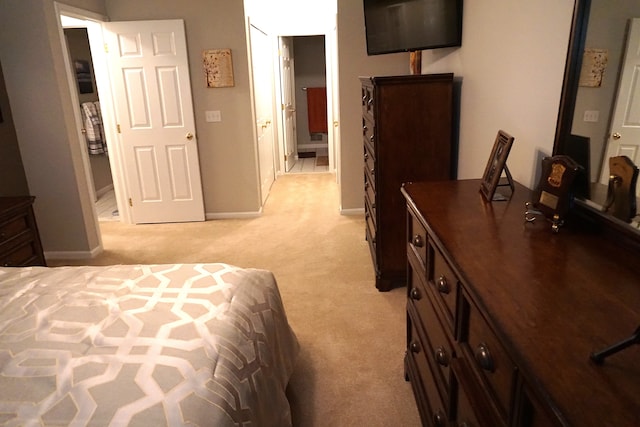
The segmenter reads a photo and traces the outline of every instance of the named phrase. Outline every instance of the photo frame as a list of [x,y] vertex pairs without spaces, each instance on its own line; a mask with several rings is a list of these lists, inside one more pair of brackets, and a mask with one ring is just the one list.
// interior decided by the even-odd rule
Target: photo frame
[[[483,175],[480,190],[487,201],[503,201],[509,199],[501,194],[496,192],[497,187],[502,186],[509,186],[512,194],[515,189],[511,175],[506,165],[506,161],[515,138],[502,130],[499,130],[496,137],[492,150]],[[503,170],[507,178],[507,183],[500,183]]]

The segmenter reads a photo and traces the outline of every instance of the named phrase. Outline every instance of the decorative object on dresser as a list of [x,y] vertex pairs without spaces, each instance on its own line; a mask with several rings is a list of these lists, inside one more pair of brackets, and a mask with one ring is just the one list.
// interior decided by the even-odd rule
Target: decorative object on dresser
[[524,229],[521,213],[522,205],[533,196],[532,191],[517,183],[512,199],[504,203],[490,205],[478,192],[479,179],[443,182],[406,183],[401,190],[408,204],[406,248],[408,256],[406,377],[410,380],[424,425],[447,426],[535,427],[560,426],[632,426],[640,423],[640,346],[632,346],[635,337],[620,343],[627,348],[598,366],[592,359],[595,350],[604,348],[636,326],[640,315],[640,275],[637,265],[638,253],[630,251],[578,220],[569,222],[561,234],[554,234],[536,223]]
[[[484,172],[480,188],[482,193],[488,201],[504,201],[508,199],[506,196],[496,192],[497,187],[509,186],[512,195],[514,188],[513,180],[510,172],[506,164],[506,161],[515,138],[500,129],[497,135],[488,161]],[[502,184],[501,179],[503,170],[506,176],[506,182]]]
[[29,196],[21,197],[0,197],[0,266],[45,266],[46,264],[32,206],[35,197]]
[[568,156],[564,155],[557,155],[550,157],[546,157],[542,159],[541,177],[534,193],[533,203],[526,203],[525,221],[530,222],[535,222],[536,215],[540,215],[551,221],[553,231],[558,232],[560,227],[564,224],[564,219],[569,210],[573,200],[573,189],[572,185],[574,180],[581,168],[581,166]]
[[442,74],[376,77],[362,77],[362,120],[364,144],[364,170],[366,237],[369,244],[376,275],[376,288],[381,291],[387,291],[396,286],[404,285],[406,277],[406,254],[404,238],[405,231],[404,226],[405,206],[400,190],[402,183],[412,181],[448,180],[454,178],[453,129],[453,74]]
[[618,219],[630,223],[637,213],[636,189],[638,177],[639,169],[628,157],[622,156],[609,157],[609,181],[607,191],[607,198],[602,209],[605,212],[609,212]]

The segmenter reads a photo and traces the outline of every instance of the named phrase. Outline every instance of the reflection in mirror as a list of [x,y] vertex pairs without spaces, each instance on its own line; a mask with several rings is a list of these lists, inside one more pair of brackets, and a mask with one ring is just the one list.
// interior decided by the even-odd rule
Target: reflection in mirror
[[[640,4],[639,0],[619,0],[613,8],[609,0],[576,0],[576,10],[574,16],[574,26],[570,43],[554,152],[558,154],[568,154],[586,168],[585,175],[576,185],[576,195],[584,198],[584,204],[593,209],[601,211],[606,203],[610,175],[609,158],[617,156],[627,156],[636,165],[640,163],[640,87],[634,85],[635,81],[640,86],[640,79],[633,76],[633,69],[640,69],[640,18]],[[631,227],[640,228],[640,217],[636,216],[629,221]]]

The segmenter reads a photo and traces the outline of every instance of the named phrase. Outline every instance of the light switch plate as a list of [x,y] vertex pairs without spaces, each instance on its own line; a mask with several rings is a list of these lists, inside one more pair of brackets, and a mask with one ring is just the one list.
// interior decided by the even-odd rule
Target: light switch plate
[[587,110],[584,112],[584,116],[583,118],[584,122],[598,122],[599,118],[599,111],[597,110]]
[[221,112],[218,110],[214,110],[212,111],[205,111],[205,118],[207,122],[221,122]]

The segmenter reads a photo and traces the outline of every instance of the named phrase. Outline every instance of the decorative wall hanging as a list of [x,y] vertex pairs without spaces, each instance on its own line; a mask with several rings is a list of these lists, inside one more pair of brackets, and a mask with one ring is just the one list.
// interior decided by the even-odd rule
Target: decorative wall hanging
[[584,52],[580,76],[579,85],[585,87],[600,87],[602,83],[603,75],[608,62],[608,50],[602,49],[586,48]]
[[234,83],[231,49],[213,49],[203,51],[203,63],[206,80],[206,84],[208,88],[233,87]]

